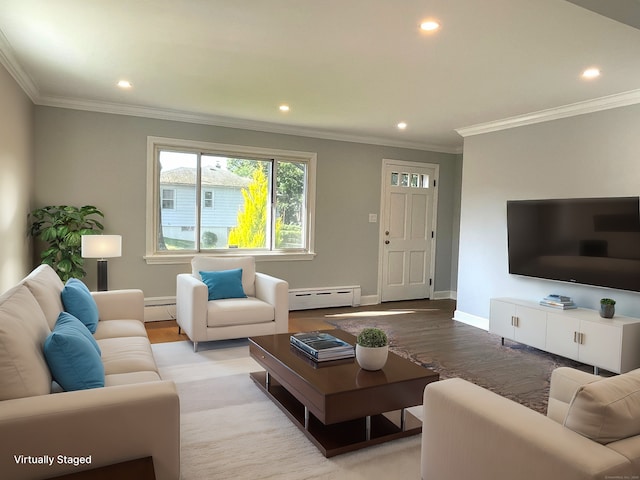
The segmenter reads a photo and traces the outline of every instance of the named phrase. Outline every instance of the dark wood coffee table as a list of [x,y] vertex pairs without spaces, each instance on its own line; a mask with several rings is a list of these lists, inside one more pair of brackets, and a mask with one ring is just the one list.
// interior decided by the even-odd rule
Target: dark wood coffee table
[[[329,363],[316,363],[299,353],[290,344],[290,333],[250,337],[250,356],[267,371],[250,373],[251,377],[265,393],[321,451],[327,458],[336,455],[392,440],[421,433],[422,423],[407,412],[405,408],[422,404],[423,391],[427,384],[439,380],[439,374],[402,358],[390,352],[387,363],[382,370],[374,372],[361,370],[355,359],[340,360]],[[330,330],[329,333],[354,345],[355,337],[341,330]]]

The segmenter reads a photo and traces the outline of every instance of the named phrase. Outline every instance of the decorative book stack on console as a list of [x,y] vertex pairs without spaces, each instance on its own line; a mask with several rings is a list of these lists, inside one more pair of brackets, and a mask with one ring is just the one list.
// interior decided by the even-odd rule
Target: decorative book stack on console
[[541,305],[564,310],[569,309],[573,309],[577,308],[577,306],[570,297],[556,294],[550,294],[542,299],[539,304]]
[[299,333],[291,335],[290,340],[292,346],[313,360],[319,362],[351,358],[355,356],[354,347],[348,343],[326,332],[308,332],[304,333]]

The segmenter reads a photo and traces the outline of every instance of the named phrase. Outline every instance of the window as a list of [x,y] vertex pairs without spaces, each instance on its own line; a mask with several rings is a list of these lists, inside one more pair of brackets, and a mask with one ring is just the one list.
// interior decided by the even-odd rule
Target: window
[[313,254],[313,232],[315,177],[315,154],[311,153],[217,144],[148,137],[147,245],[147,261],[151,263],[170,263],[189,260],[195,254],[201,253],[227,255],[249,254],[254,255],[302,256]]
[[203,207],[207,209],[212,209],[213,207],[213,191],[203,191]]
[[407,173],[391,172],[390,179],[390,185],[395,186],[417,188],[430,188],[430,179],[428,174]]
[[175,209],[175,190],[171,189],[162,189],[162,209]]

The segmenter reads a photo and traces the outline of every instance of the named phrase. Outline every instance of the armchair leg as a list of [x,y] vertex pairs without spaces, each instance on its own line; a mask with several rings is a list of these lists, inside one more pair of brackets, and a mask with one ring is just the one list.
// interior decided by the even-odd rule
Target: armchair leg
[[197,351],[198,342],[194,341],[193,344],[194,352],[198,352]]
[[178,333],[180,336],[181,332],[181,328],[182,327],[178,326]]

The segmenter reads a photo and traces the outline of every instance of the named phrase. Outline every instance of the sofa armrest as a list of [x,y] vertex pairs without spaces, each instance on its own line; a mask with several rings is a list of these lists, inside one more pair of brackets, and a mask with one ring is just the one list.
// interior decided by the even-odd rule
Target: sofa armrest
[[256,297],[274,306],[275,310],[276,333],[283,333],[288,331],[289,302],[288,289],[288,283],[284,280],[262,273],[256,272],[255,277]]
[[141,289],[124,289],[120,290],[93,292],[91,293],[98,307],[100,321],[101,320],[136,319],[144,322],[144,295]]
[[206,339],[208,295],[208,288],[204,283],[190,274],[178,274],[176,282],[176,319],[177,323],[185,332],[190,339],[197,341]]
[[[147,456],[152,456],[157,479],[176,480],[180,474],[180,417],[179,400],[174,382],[159,381],[145,383],[43,395],[0,402],[0,437],[8,441],[0,459],[0,469],[5,477],[17,480],[31,478],[46,478],[100,467]],[[35,457],[49,456],[53,462],[51,466],[18,461],[20,455]],[[90,458],[90,464],[75,465],[60,462],[58,456]]]
[[559,423],[563,424],[570,404],[576,392],[580,386],[600,380],[602,377],[589,373],[567,367],[555,368],[551,376],[547,416]]
[[421,471],[423,480],[450,480],[466,478],[535,480],[544,478],[573,479],[577,480],[613,478],[617,475],[631,474],[633,467],[627,458],[562,426],[549,418],[521,405],[462,379],[449,379],[429,384],[424,391]]

